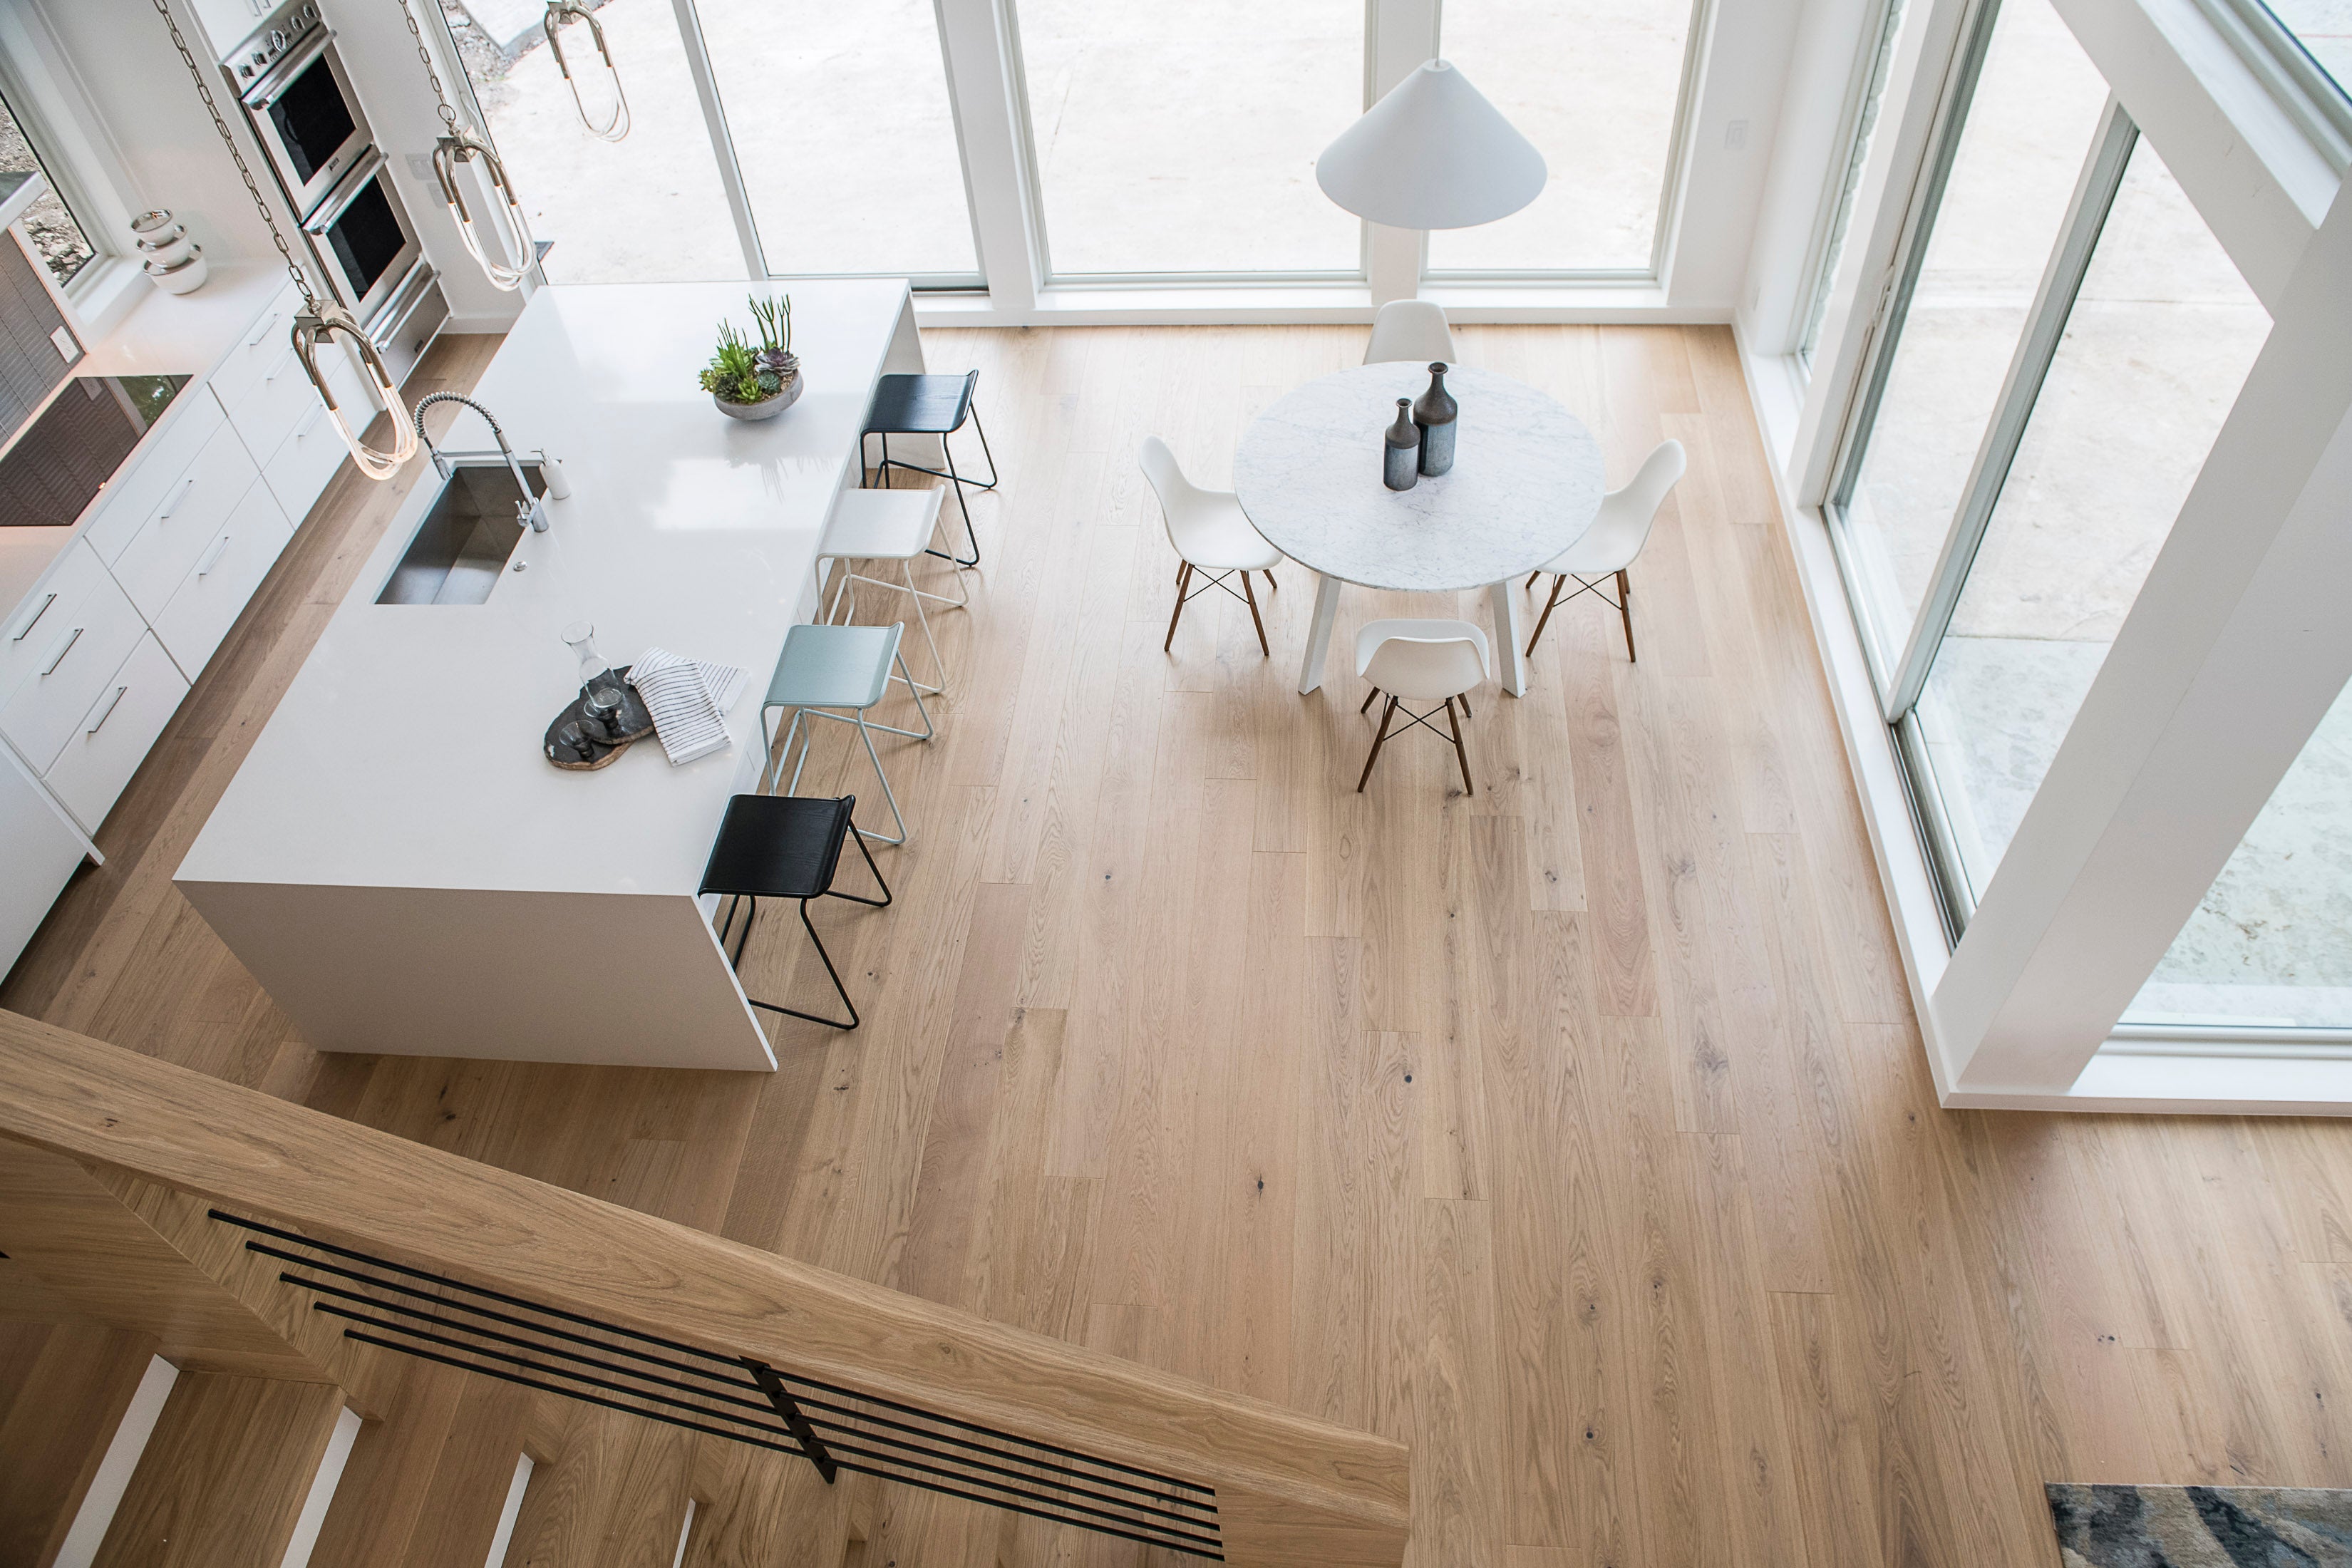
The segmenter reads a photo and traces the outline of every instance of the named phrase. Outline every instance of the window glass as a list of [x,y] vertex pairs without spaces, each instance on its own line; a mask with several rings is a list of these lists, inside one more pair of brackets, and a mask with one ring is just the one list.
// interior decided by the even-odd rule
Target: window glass
[[2352,811],[2352,688],[2347,688],[2318,726],[2126,1016],[2129,1023],[2352,1028],[2352,836],[2346,833],[2347,811]]
[[2058,241],[2107,98],[2106,85],[2046,0],[2007,0],[2001,5],[1938,207],[1856,479],[1843,500],[1887,659],[1899,656],[1954,517],[2051,256]]
[[1442,53],[1538,149],[1549,169],[1545,191],[1523,211],[1491,224],[1429,235],[1430,271],[1519,273],[1596,270],[1645,273],[1652,269],[1666,172],[1670,166],[1692,11],[1692,0],[1446,0],[1442,12]]
[[[52,184],[48,191],[37,197],[16,225],[59,287],[71,280],[95,255],[95,247]],[[0,100],[0,181],[9,174],[37,174],[47,177],[42,163],[26,137],[11,108]],[[17,182],[5,181],[12,192]]]
[[1973,886],[1979,895],[2047,770],[2204,460],[2269,330],[2269,318],[2151,147],[2143,139],[2134,151],[1934,665],[1918,710],[1938,785]]
[[935,13],[930,0],[865,0],[846,5],[811,0],[697,0],[702,30],[768,268],[772,273],[870,273],[977,284],[980,273]]
[[2266,6],[2342,89],[2352,87],[2352,0],[2269,0]]
[[1887,0],[1857,112],[1852,139],[1822,248],[1822,259],[1800,336],[1799,354],[1809,367],[1817,348],[1845,246],[1856,197],[1874,135],[1888,71],[1904,10],[1904,0]]
[[1214,0],[1190,5],[1130,5],[1113,0],[1023,0],[1017,27],[1049,268],[1055,276],[1293,272],[1361,275],[1361,223],[1324,196],[1313,177],[1317,156],[1363,111],[1365,8],[1360,0]]
[[[595,10],[627,92],[633,129],[618,143],[601,141],[586,131],[539,25],[537,7],[481,7],[492,18],[506,15],[521,29],[508,38],[493,38],[453,0],[441,0],[488,129],[538,240],[553,244],[542,266],[551,282],[681,281],[742,278],[748,271],[669,0],[608,0]],[[566,26],[562,40],[591,113],[602,122],[613,109],[612,84],[583,22]]]

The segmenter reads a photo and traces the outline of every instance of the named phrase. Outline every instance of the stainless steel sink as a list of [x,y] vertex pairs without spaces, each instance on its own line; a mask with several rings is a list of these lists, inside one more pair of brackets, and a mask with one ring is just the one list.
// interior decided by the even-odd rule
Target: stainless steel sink
[[[525,530],[518,521],[518,507],[525,500],[512,474],[501,462],[461,463],[444,484],[374,602],[380,605],[478,605],[486,602]],[[535,494],[544,488],[538,465],[525,462],[521,467]]]

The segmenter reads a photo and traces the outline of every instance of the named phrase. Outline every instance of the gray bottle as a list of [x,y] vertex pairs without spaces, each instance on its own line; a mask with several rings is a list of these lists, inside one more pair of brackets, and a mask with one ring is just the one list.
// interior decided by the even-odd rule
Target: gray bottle
[[1448,473],[1454,460],[1458,405],[1445,388],[1444,378],[1449,367],[1443,363],[1431,363],[1432,384],[1413,406],[1413,420],[1421,432],[1420,471],[1432,477]]
[[1411,416],[1411,400],[1400,397],[1397,401],[1397,420],[1385,431],[1383,480],[1387,488],[1399,491],[1412,489],[1417,482],[1420,466],[1421,433]]

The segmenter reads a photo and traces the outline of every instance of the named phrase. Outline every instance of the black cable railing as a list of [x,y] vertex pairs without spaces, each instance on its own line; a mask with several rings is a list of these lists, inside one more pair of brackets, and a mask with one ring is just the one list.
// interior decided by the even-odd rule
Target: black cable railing
[[310,1310],[341,1322],[346,1339],[748,1446],[808,1458],[829,1484],[845,1469],[1212,1561],[1223,1561],[1214,1489],[784,1371],[759,1361],[633,1330],[214,1209],[210,1217],[249,1233],[246,1250],[280,1262],[279,1281],[311,1294]]

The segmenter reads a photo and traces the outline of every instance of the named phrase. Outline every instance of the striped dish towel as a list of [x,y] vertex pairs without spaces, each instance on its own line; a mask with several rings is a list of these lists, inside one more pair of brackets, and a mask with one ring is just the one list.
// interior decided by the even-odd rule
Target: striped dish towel
[[648,649],[633,664],[627,679],[643,699],[671,764],[679,765],[726,748],[730,741],[723,716],[743,691],[749,676],[741,668],[693,661],[657,647]]

